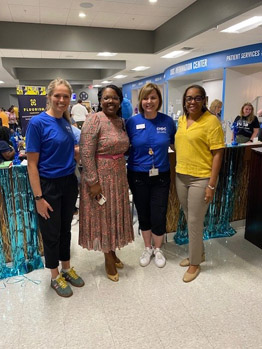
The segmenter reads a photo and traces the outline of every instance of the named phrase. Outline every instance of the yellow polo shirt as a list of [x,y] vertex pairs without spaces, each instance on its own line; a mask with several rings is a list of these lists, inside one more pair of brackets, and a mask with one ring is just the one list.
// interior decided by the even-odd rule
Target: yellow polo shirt
[[196,177],[207,178],[211,176],[211,172],[213,157],[211,151],[214,150],[224,148],[224,134],[220,123],[216,116],[207,111],[203,115],[188,128],[187,127],[187,119],[185,115],[179,118],[177,131],[175,137],[176,161],[176,172],[181,174],[190,175]]
[[9,129],[8,116],[5,112],[1,111],[0,113],[0,117],[2,120],[2,126],[8,127]]

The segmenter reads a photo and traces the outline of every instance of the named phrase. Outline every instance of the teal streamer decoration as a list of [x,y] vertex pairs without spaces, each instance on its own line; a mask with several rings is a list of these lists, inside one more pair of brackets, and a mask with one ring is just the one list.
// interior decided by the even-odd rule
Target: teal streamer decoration
[[38,239],[38,227],[37,214],[35,210],[34,201],[28,177],[26,166],[14,166],[9,169],[2,169],[0,173],[0,188],[5,207],[4,212],[4,220],[6,225],[8,237],[8,241],[10,244],[12,264],[10,265],[6,265],[2,230],[0,232],[0,279],[18,275],[22,275],[36,269],[44,268],[39,250]]
[[[230,147],[231,149],[225,152],[223,161],[220,173],[220,177],[216,192],[212,202],[209,206],[204,223],[203,240],[222,237],[228,237],[233,236],[236,232],[232,227],[230,223],[232,221],[236,189],[238,185],[237,177],[236,175],[243,162],[243,151],[239,148]],[[187,225],[183,211],[180,208],[177,231],[174,237],[176,244],[181,245],[188,243],[188,230]]]

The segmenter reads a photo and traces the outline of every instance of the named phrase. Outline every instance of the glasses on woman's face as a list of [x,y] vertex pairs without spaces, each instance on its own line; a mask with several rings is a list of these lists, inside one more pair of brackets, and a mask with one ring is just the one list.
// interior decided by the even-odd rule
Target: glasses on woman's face
[[102,97],[102,100],[106,101],[106,102],[110,100],[114,101],[118,101],[121,99],[117,96],[106,96]]
[[204,98],[203,96],[197,95],[196,97],[188,96],[185,97],[185,101],[188,103],[192,102],[193,100],[198,103],[202,102]]

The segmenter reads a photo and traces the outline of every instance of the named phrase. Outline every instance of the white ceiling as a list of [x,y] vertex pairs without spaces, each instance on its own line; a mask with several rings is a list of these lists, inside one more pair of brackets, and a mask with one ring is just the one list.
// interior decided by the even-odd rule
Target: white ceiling
[[[80,4],[85,1],[73,0],[0,0],[0,21],[58,24],[133,29],[146,29],[152,31],[195,1],[189,0],[160,0],[155,4],[151,4],[146,0],[89,0],[88,3],[95,5],[88,9],[81,8]],[[117,74],[129,75],[123,79],[114,79],[113,75],[109,78],[119,85],[137,80],[136,76],[149,76],[161,73],[167,68],[172,65],[188,59],[227,49],[262,42],[262,27],[240,34],[220,33],[221,30],[240,21],[256,15],[262,16],[262,6],[245,13],[206,32],[157,54],[126,54],[119,52],[112,60],[126,60],[126,69]],[[109,59],[97,56],[97,52],[75,52],[16,50],[0,48],[0,57],[8,57],[72,59],[76,60],[85,59]],[[184,47],[193,47],[192,51],[188,54],[176,59],[164,59],[159,57],[169,52],[180,49]],[[0,80],[6,81],[0,87],[15,87],[19,82],[6,72],[2,67],[0,62]],[[139,65],[151,66],[145,72],[130,72],[130,70]],[[87,13],[86,18],[78,18],[79,11]],[[101,80],[95,80],[93,84],[100,84]]]

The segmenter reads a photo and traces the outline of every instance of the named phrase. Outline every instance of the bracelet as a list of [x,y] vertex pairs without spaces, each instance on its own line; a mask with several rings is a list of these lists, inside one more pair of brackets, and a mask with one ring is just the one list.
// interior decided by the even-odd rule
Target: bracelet
[[215,190],[215,187],[212,187],[212,186],[208,184],[207,187],[212,190]]

